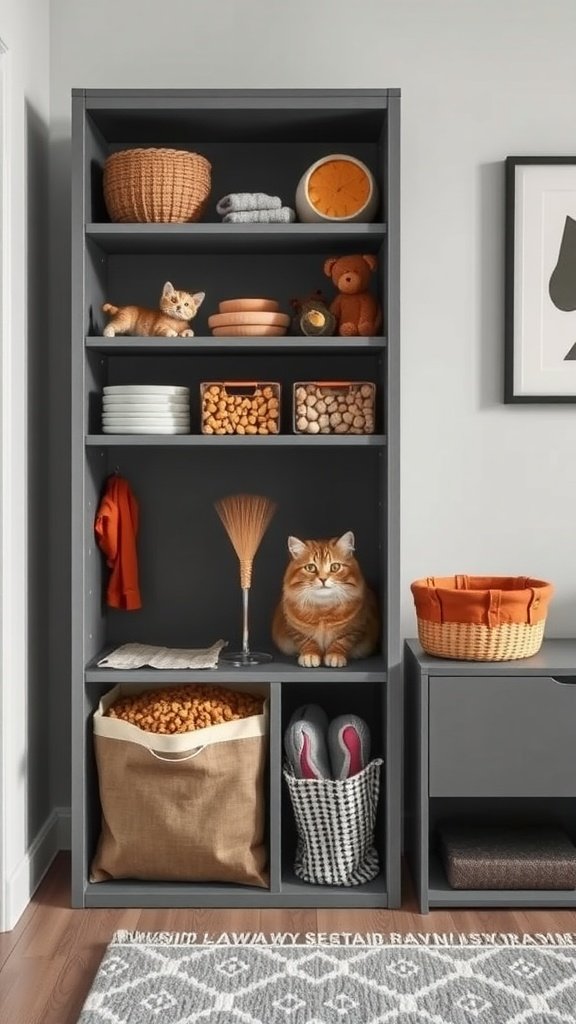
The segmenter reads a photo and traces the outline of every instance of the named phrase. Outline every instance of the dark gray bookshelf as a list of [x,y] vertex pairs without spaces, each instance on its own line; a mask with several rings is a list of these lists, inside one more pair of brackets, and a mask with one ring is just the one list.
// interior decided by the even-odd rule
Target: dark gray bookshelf
[[[400,903],[402,691],[399,628],[399,90],[73,90],[72,333],[72,901],[76,907],[397,907]],[[100,828],[100,807],[91,739],[91,718],[101,696],[118,683],[130,681],[149,687],[168,683],[263,684],[269,698],[270,724],[267,782],[270,888],[121,879],[90,884],[88,871]],[[316,700],[332,714],[352,711],[368,719],[374,734],[374,753],[384,758],[376,840],[381,862],[381,874],[367,885],[344,887],[306,885],[293,876],[294,824],[282,776],[282,732],[295,707]],[[357,554],[369,584],[379,593],[383,637],[377,655],[341,669],[305,669],[274,651],[269,626],[287,560],[287,537],[337,535],[351,529],[356,534]],[[323,273],[324,260],[331,255],[367,252],[378,255],[375,285],[384,310],[384,335],[371,338],[214,338],[206,321],[222,299],[249,294],[274,296],[288,312],[291,299],[321,288],[329,299],[335,290]],[[274,661],[248,672],[223,665],[203,672],[144,669],[124,672],[96,667],[103,652],[131,641],[178,647],[204,647],[221,637],[235,645],[241,627],[237,561],[213,507],[216,498],[239,491],[267,494],[279,507],[256,558],[251,599],[251,640],[274,654]],[[107,155],[138,144],[195,148],[213,162],[212,194],[202,221],[190,224],[117,224],[109,222],[102,199],[102,171]],[[382,196],[376,223],[367,224],[228,225],[220,223],[214,204],[225,193],[252,188],[278,194],[292,207],[298,178],[313,161],[331,152],[351,153],[371,166]],[[107,572],[93,534],[94,518],[107,477],[116,470],[128,479],[140,505],[139,561],[143,608],[130,614],[107,609],[104,598]],[[292,431],[292,383],[321,379],[373,381],[377,391],[375,434],[303,436]],[[191,433],[184,435],[102,435],[102,387],[122,383],[175,383],[191,388]],[[203,380],[277,380],[281,385],[281,433],[273,436],[205,436],[200,433],[199,385]],[[180,339],[103,337],[102,303],[155,305],[165,279],[191,291],[205,290],[206,298],[193,325],[196,337]]]

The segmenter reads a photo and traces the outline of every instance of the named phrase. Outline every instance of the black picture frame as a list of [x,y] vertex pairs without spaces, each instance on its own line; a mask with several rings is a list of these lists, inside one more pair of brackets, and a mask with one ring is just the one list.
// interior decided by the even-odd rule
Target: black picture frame
[[[505,161],[505,352],[504,403],[576,403],[576,156],[508,156]],[[570,332],[573,345],[563,341],[564,332]],[[549,365],[541,365],[546,353],[550,354]],[[550,258],[557,249],[558,255],[555,265]]]

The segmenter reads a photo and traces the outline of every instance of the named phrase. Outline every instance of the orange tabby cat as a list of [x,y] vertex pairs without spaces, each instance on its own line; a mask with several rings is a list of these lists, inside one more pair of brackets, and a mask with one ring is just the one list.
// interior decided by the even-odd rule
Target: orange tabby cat
[[187,326],[189,321],[194,318],[205,296],[204,291],[192,294],[174,289],[172,282],[165,282],[158,311],[135,305],[117,307],[106,302],[101,309],[113,317],[104,329],[103,336],[110,337],[120,334],[126,334],[138,336],[193,337],[195,333]]
[[292,558],[284,575],[282,597],[273,617],[272,633],[275,644],[286,655],[298,655],[298,664],[307,667],[318,667],[323,662],[328,667],[344,667],[348,658],[361,658],[370,655],[376,648],[379,632],[379,619],[376,597],[366,584],[359,566],[353,554],[355,542],[353,532],[348,532],[339,538],[302,541],[295,537],[288,537],[288,547]]

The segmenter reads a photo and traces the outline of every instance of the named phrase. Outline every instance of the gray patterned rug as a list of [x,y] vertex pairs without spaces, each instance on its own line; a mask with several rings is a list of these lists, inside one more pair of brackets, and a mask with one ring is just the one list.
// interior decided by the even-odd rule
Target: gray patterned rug
[[270,1024],[506,1024],[576,1024],[576,948],[574,935],[515,936],[511,935],[397,935],[338,933],[319,935],[245,933],[214,936],[193,933],[153,934],[118,932],[107,949],[78,1024]]

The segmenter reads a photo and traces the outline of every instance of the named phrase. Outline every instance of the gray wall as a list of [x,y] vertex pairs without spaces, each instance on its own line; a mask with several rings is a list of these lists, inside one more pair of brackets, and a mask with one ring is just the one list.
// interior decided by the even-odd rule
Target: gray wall
[[457,572],[536,575],[557,583],[547,635],[571,635],[576,617],[576,532],[572,526],[576,479],[574,407],[511,408],[502,406],[503,320],[503,160],[507,154],[570,154],[574,149],[576,5],[573,0],[367,0],[353,10],[341,0],[293,0],[289,3],[165,0],[161,6],[136,0],[52,0],[51,87],[53,317],[50,356],[53,409],[50,468],[52,484],[52,604],[50,677],[56,711],[52,722],[57,804],[68,803],[68,718],[62,710],[68,701],[67,563],[55,541],[68,531],[67,437],[70,88],[75,87],[400,87],[402,91],[402,356],[403,362],[402,521],[403,630],[411,636],[416,629],[408,582],[421,575]]

